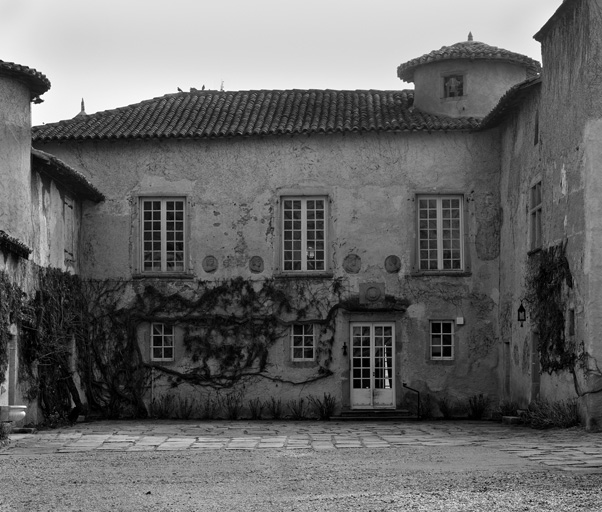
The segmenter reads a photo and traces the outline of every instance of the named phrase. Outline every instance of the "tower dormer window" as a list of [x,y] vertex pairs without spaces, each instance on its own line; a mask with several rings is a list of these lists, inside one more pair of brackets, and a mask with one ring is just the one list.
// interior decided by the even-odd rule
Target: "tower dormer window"
[[464,76],[455,74],[456,75],[443,76],[443,97],[445,98],[460,97],[464,95]]

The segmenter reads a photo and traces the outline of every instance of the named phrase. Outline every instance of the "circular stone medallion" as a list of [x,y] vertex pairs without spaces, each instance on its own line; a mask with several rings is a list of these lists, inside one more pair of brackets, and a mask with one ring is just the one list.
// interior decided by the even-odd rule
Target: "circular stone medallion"
[[249,267],[252,273],[259,273],[263,272],[264,268],[264,264],[263,259],[259,256],[254,256],[250,259],[249,263]]
[[202,263],[203,270],[208,273],[212,273],[216,271],[218,268],[218,261],[216,257],[210,255],[205,257]]
[[344,270],[348,273],[352,273],[354,274],[359,272],[361,268],[361,259],[358,255],[352,254],[348,254],[345,258],[343,262],[343,266]]
[[394,273],[399,272],[399,271],[401,267],[401,261],[399,257],[395,255],[391,255],[386,258],[385,263],[385,268],[388,273]]

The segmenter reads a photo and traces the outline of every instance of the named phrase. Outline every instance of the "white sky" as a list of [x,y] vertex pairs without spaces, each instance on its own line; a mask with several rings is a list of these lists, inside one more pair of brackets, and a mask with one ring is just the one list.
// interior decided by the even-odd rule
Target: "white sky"
[[541,61],[539,44],[531,38],[560,6],[562,0],[422,0],[220,0],[0,0],[0,59],[34,68],[50,78],[53,87],[43,97],[44,103],[33,106],[32,121],[34,125],[72,118],[79,112],[82,96],[88,113],[119,107],[192,87],[218,90],[223,80],[225,90],[274,89],[402,89],[413,87],[396,77],[397,65],[436,49],[465,40],[471,30],[475,40],[517,52]]

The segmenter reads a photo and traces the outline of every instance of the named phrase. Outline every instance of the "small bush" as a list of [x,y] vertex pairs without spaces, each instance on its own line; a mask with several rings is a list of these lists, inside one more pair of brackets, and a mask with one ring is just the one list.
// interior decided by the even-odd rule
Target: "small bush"
[[10,440],[9,439],[9,434],[11,433],[12,427],[10,422],[0,422],[0,447],[2,447],[8,444]]
[[443,396],[442,398],[437,399],[437,404],[444,419],[452,419],[457,408],[455,400],[447,396]]
[[[433,418],[433,396],[427,392],[426,394],[420,397],[420,415],[422,419],[429,420]],[[417,413],[418,416],[418,410]]]
[[518,410],[520,409],[520,405],[514,401],[504,400],[500,402],[498,411],[501,416],[518,416]]
[[152,417],[159,419],[167,419],[172,417],[172,413],[174,408],[174,397],[169,394],[165,394],[161,396],[153,399],[151,405]]
[[179,397],[178,402],[175,408],[175,417],[179,419],[186,419],[186,420],[191,418],[196,407],[196,403],[195,398],[191,399]]
[[296,420],[301,420],[306,418],[306,410],[303,397],[298,400],[289,400],[287,406],[291,414],[291,419]]
[[239,419],[243,404],[243,396],[242,392],[233,391],[233,392],[226,394],[223,399],[223,408],[225,413],[228,420],[235,420]]
[[324,393],[324,399],[322,400],[316,397],[310,395],[308,399],[314,411],[320,420],[329,420],[334,413],[336,409],[337,403],[335,398],[329,394]]
[[474,395],[468,399],[468,407],[469,415],[470,419],[479,420],[484,416],[488,409],[490,404],[490,399],[482,394],[477,394],[479,395]]
[[535,429],[558,428],[567,428],[579,425],[580,423],[579,411],[576,399],[570,399],[551,402],[544,399],[537,399],[530,404],[523,416],[525,423]]
[[220,401],[217,396],[215,398],[209,393],[205,398],[200,407],[200,418],[208,420],[215,419],[217,418],[221,409]]
[[253,420],[257,420],[261,419],[263,408],[264,410],[264,404],[259,398],[255,398],[248,401],[251,418]]
[[281,399],[276,400],[273,396],[271,399],[263,404],[265,408],[273,419],[281,419],[282,415],[282,403]]

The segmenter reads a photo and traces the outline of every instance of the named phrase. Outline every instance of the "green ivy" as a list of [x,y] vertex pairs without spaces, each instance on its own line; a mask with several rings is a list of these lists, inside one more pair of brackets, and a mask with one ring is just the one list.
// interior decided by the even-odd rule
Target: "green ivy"
[[550,373],[566,370],[573,371],[576,360],[575,347],[565,339],[565,319],[567,290],[573,287],[573,279],[565,252],[565,244],[560,244],[542,250],[531,256],[526,283],[527,294],[526,299],[528,303],[531,316],[536,324],[539,337],[539,347],[541,370]]

